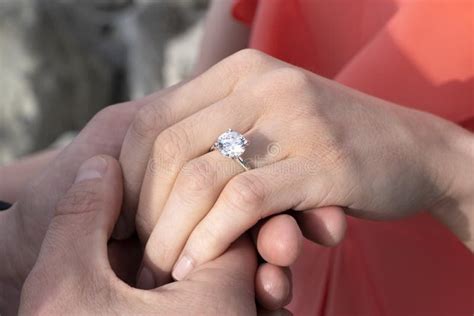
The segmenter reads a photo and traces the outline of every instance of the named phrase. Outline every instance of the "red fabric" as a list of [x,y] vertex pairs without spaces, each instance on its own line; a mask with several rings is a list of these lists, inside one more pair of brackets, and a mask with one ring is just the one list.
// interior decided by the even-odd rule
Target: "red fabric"
[[[249,46],[369,94],[407,106],[435,114],[474,130],[474,92],[473,41],[474,0],[236,0],[233,9],[234,16],[250,26],[252,31]],[[474,256],[449,231],[427,214],[421,214],[413,218],[395,222],[377,223],[350,218],[347,238],[337,247],[329,249],[307,242],[301,259],[292,267],[294,282],[294,297],[290,309],[298,315],[474,315]]]

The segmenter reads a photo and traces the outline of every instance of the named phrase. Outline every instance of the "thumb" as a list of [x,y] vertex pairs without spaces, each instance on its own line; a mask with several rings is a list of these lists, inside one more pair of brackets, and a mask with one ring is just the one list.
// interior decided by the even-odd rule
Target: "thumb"
[[[253,244],[248,236],[244,235],[232,244],[228,250],[222,255],[214,260],[199,266],[188,275],[187,279],[196,283],[201,283],[205,285],[205,290],[210,297],[217,297],[220,301],[211,302],[207,307],[213,310],[204,312],[198,314],[228,315],[231,310],[233,315],[256,315],[254,283],[257,266],[257,261],[256,252]],[[196,311],[203,307],[196,306]],[[179,285],[181,282],[175,282]]]
[[109,266],[107,254],[107,243],[121,207],[122,195],[122,177],[118,162],[113,158],[106,156],[96,156],[83,163],[77,173],[74,183],[65,195],[58,203],[44,240],[38,261],[49,267],[53,266],[56,271],[66,273],[88,270],[93,268],[95,273],[100,272],[100,267],[104,268]]

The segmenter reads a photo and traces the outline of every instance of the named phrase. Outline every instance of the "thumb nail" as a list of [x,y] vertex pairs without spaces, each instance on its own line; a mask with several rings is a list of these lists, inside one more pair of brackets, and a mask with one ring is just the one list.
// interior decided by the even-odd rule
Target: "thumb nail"
[[104,158],[100,156],[96,156],[87,160],[87,161],[82,164],[77,173],[74,183],[77,183],[93,179],[102,178],[106,171],[107,167],[107,162]]
[[155,288],[155,281],[152,272],[145,266],[144,266],[141,271],[138,277],[137,282],[137,288],[147,290]]
[[175,280],[179,281],[183,279],[192,271],[194,267],[193,260],[190,258],[186,256],[182,256],[178,261],[174,268],[172,272],[172,275]]

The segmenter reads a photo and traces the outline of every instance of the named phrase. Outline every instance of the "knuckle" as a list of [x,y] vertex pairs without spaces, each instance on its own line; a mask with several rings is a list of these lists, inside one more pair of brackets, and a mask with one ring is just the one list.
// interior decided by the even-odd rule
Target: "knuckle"
[[111,127],[116,126],[117,117],[120,117],[121,113],[120,107],[117,105],[113,105],[106,107],[93,116],[93,117],[88,123],[81,133],[85,133],[88,135],[107,135],[106,131],[108,131]]
[[194,233],[192,234],[185,251],[193,257],[197,257],[202,249],[213,249],[215,250],[218,245],[222,245],[224,240],[225,232],[218,228],[223,225],[218,225],[212,220],[208,220],[198,227]]
[[56,208],[56,215],[75,215],[89,213],[94,212],[98,209],[98,205],[100,202],[100,197],[98,191],[91,187],[89,180],[87,183],[83,183],[79,184],[67,193],[63,198],[58,201]]
[[146,105],[139,110],[136,115],[132,123],[131,128],[132,133],[136,136],[137,139],[155,137],[164,126],[166,126],[169,121],[169,109],[165,106],[161,106],[161,101],[157,101],[154,103]]
[[177,125],[176,125],[166,129],[158,135],[154,143],[153,149],[152,164],[150,167],[170,170],[174,170],[174,168],[180,161],[180,157],[182,157],[190,146],[190,140],[187,131]]
[[298,92],[302,90],[307,90],[311,83],[311,79],[309,75],[302,70],[292,67],[283,67],[273,70],[271,74],[273,85],[278,87],[283,88],[287,91],[294,92]]
[[207,190],[212,187],[215,183],[216,179],[216,173],[211,163],[207,160],[198,158],[190,161],[183,168],[178,179],[178,183],[185,188],[186,194],[200,193],[201,192]]
[[97,122],[102,123],[101,126],[104,123],[110,122],[115,119],[116,119],[116,115],[118,111],[117,106],[113,105],[109,106],[108,106],[101,110],[96,114],[94,116],[91,121],[92,122]]
[[259,210],[265,201],[266,193],[266,185],[257,177],[248,173],[244,173],[230,181],[225,197],[227,201],[234,209],[246,212],[255,212],[255,210]]
[[273,105],[273,101],[276,97],[280,101],[279,104],[286,104],[285,109],[287,109],[287,102],[294,102],[295,96],[299,96],[308,95],[308,92],[312,91],[310,76],[303,71],[293,67],[286,66],[285,67],[281,67],[272,70],[262,77],[262,79],[253,87],[252,92],[255,97],[265,100],[271,98]]
[[258,50],[250,48],[245,48],[233,54],[232,57],[233,58],[238,61],[244,61],[242,62],[252,61],[256,60],[260,58],[263,58],[263,56],[267,56],[264,53]]
[[240,69],[244,72],[248,72],[261,67],[267,64],[269,60],[269,56],[262,52],[255,49],[247,48],[237,52],[230,56],[227,60],[233,69]]

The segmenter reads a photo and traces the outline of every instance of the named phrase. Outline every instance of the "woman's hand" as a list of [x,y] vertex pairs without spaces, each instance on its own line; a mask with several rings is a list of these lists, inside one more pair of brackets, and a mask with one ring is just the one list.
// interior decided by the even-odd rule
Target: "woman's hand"
[[[143,99],[108,107],[96,115],[74,140],[71,144],[60,152],[55,158],[48,162],[46,167],[42,174],[31,180],[25,188],[20,188],[23,192],[11,209],[5,212],[0,212],[0,252],[5,260],[0,261],[0,313],[7,313],[11,310],[16,311],[22,284],[35,263],[44,235],[53,216],[55,206],[71,185],[73,181],[78,168],[83,162],[94,155],[103,154],[110,155],[118,158],[125,135],[138,110],[162,95],[168,94],[169,90],[163,90]],[[133,238],[119,242],[115,241],[109,242],[109,258],[114,271],[122,279],[131,284],[135,283],[136,273],[141,256],[140,245],[135,244]],[[275,304],[271,297],[276,291],[280,300],[275,303],[286,301],[290,288],[289,281],[283,270],[267,265],[261,265],[258,270],[256,284],[261,290],[257,293],[259,298]],[[268,223],[266,231],[272,232],[272,228],[289,227],[294,227],[294,223],[285,219],[281,221],[275,221]],[[273,286],[269,288],[263,286],[263,281]],[[268,293],[266,289],[271,290],[272,294]]]
[[169,284],[153,291],[146,291],[134,289],[118,279],[111,269],[107,253],[107,243],[122,203],[122,177],[118,163],[110,157],[99,156],[90,159],[82,165],[73,185],[59,202],[43,243],[38,259],[23,288],[19,315],[26,315],[91,315],[225,315],[256,315],[256,309],[254,295],[254,276],[257,265],[254,248],[249,240],[243,238],[236,242],[224,255],[194,271],[188,281]]
[[[175,279],[183,279],[193,268],[218,256],[236,239],[263,218],[291,209],[304,214],[314,214],[315,209],[329,216],[316,216],[316,229],[311,223],[302,225],[304,229],[313,227],[312,233],[341,239],[344,226],[343,206],[349,214],[372,219],[393,219],[409,215],[420,209],[429,209],[448,199],[458,199],[473,182],[465,175],[471,159],[463,146],[472,146],[471,135],[454,125],[431,115],[408,109],[360,93],[252,50],[244,50],[228,58],[197,78],[186,83],[142,109],[129,130],[121,154],[121,161],[124,168],[126,189],[126,212],[119,230],[123,231],[138,201],[133,198],[142,187],[136,220],[139,237],[147,243],[144,262],[146,269],[151,270],[156,285],[165,280],[172,269]],[[236,162],[223,156],[217,151],[207,152],[218,136],[229,128],[241,132],[250,142],[244,157],[254,170],[244,171]],[[298,250],[287,249],[290,258]],[[278,244],[272,249],[278,252]]]

